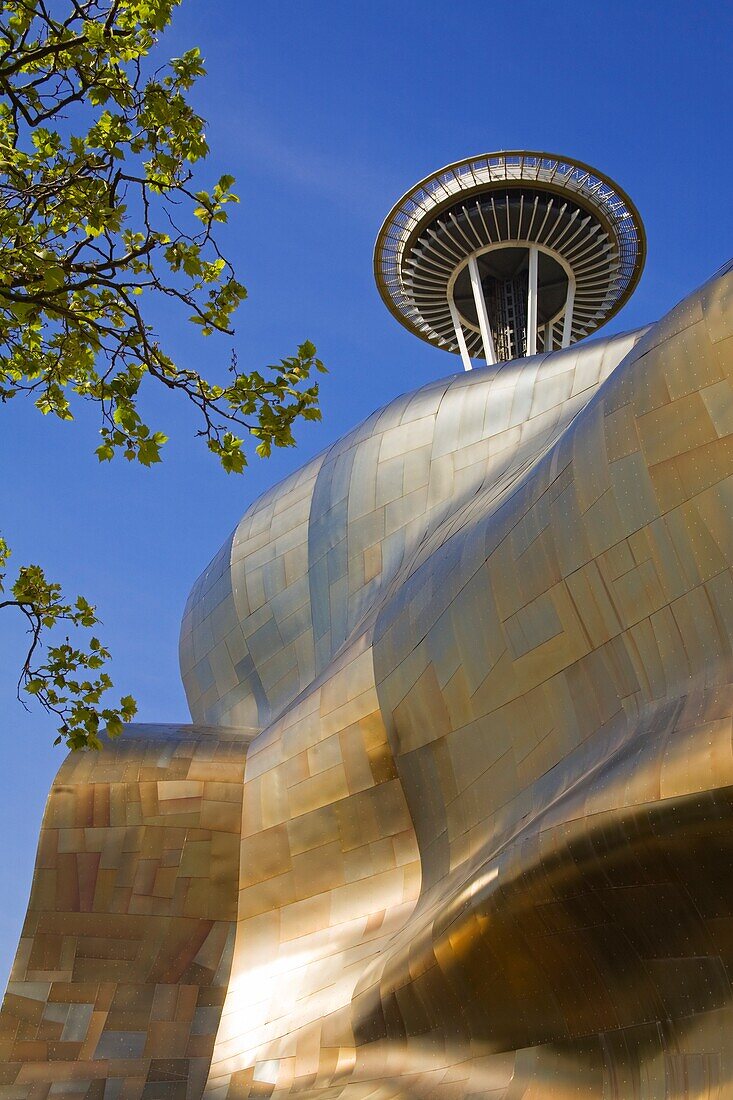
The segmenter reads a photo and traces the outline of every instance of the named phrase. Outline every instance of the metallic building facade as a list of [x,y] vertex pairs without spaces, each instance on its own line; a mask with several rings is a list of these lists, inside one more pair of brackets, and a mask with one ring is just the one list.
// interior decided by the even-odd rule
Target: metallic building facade
[[246,1097],[461,1100],[725,1100],[733,1095],[733,518],[733,264],[647,329],[448,377],[392,402],[254,504],[192,591],[181,628],[181,663],[194,726],[134,727],[101,754],[68,758],[49,795],[26,922],[0,1019],[1,1100],[239,1100]]

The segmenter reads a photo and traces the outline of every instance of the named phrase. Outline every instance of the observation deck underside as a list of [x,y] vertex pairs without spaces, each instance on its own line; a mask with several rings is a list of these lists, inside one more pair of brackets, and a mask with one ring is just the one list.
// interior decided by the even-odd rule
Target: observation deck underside
[[380,293],[395,317],[419,337],[451,352],[460,352],[467,370],[472,356],[493,362],[566,346],[594,332],[621,308],[638,282],[646,254],[641,218],[625,194],[611,181],[582,164],[538,153],[501,153],[459,162],[422,181],[395,206],[380,231],[375,251],[375,273]]

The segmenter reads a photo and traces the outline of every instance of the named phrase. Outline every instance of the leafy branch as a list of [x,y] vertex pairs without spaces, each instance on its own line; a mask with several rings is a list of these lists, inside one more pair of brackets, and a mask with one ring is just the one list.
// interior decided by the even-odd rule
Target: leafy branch
[[[292,355],[264,369],[240,369],[236,353],[217,382],[174,360],[166,351],[150,317],[155,302],[177,306],[203,336],[233,333],[232,318],[247,292],[219,247],[216,235],[237,199],[232,175],[223,175],[207,191],[197,187],[193,173],[209,152],[204,121],[192,107],[187,95],[206,70],[196,47],[154,70],[149,57],[181,0],[0,0],[0,403],[27,394],[41,413],[71,421],[77,401],[90,402],[99,409],[101,441],[95,451],[101,462],[120,454],[147,467],[160,460],[166,432],[147,423],[139,402],[144,384],[151,380],[188,399],[200,420],[197,432],[227,472],[241,472],[248,462],[248,443],[264,458],[276,447],[293,446],[295,421],[320,419],[316,374],[325,368],[308,340]],[[27,618],[32,642],[20,684],[48,710],[62,716],[62,736],[73,746],[98,743],[98,729],[117,730],[116,718],[130,713],[130,700],[113,713],[99,702],[110,685],[105,672],[92,679],[109,655],[94,638],[85,652],[67,642],[47,650],[44,664],[31,667],[45,630],[62,622],[87,628],[97,619],[85,601],[68,604],[36,565],[20,569],[4,607],[13,607]]]
[[[90,629],[99,623],[95,609],[80,595],[73,604],[64,602],[60,585],[48,581],[39,565],[31,565],[20,568],[6,598],[0,598],[0,609],[15,608],[26,620],[29,642],[17,686],[18,699],[22,701],[21,691],[35,698],[46,712],[54,716],[60,723],[54,744],[64,741],[71,750],[101,747],[100,733],[115,738],[123,731],[123,722],[130,721],[136,713],[136,702],[131,696],[122,697],[117,706],[104,706],[102,698],[112,687],[112,680],[103,669],[110,657],[109,652],[94,635],[89,638],[88,649],[72,647],[68,636],[56,645],[44,646],[45,632],[61,624]],[[0,536],[0,594],[5,593],[6,565],[11,551]]]

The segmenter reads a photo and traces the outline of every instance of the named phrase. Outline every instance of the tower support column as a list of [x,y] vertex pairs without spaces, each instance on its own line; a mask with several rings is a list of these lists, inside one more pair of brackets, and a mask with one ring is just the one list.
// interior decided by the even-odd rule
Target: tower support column
[[469,354],[459,314],[453,299],[449,296],[448,303],[456,337],[460,352],[464,370],[470,371],[473,367]]
[[546,353],[552,351],[553,333],[553,322],[549,322],[545,325],[544,334],[544,350]]
[[486,362],[490,365],[497,362],[493,339],[492,335],[476,257],[472,255],[468,261],[468,265],[473,295],[477,313]]
[[575,283],[574,279],[569,279],[566,300],[561,347],[565,348],[570,346],[572,329],[574,300],[575,292]]
[[529,248],[528,290],[527,313],[527,325],[526,354],[530,356],[535,355],[537,351],[538,288],[538,248],[534,245]]

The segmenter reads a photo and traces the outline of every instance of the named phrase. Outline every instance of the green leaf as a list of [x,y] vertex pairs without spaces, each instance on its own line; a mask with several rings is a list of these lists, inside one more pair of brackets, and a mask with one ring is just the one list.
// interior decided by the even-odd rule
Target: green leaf
[[118,716],[114,715],[108,719],[106,729],[107,736],[111,738],[119,737],[123,731],[123,724],[121,720]]

